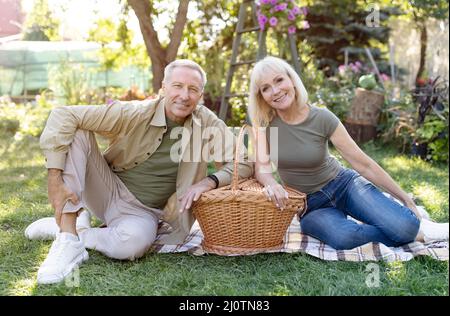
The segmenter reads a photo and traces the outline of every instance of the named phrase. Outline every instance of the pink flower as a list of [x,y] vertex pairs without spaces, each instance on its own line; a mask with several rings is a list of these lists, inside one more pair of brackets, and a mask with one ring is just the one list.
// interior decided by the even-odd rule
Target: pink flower
[[294,18],[296,18],[294,12],[293,14],[291,10],[288,14],[288,20],[292,21],[296,19]]
[[383,81],[389,81],[390,79],[390,77],[384,73],[381,73],[380,76]]
[[352,71],[356,73],[358,73],[360,70],[355,64],[351,63],[350,62],[349,66]]
[[306,6],[304,6],[300,8],[302,12],[302,13],[305,17],[308,13],[308,10]]
[[345,65],[340,65],[338,68],[339,74],[342,76],[344,76],[347,68]]
[[267,23],[268,19],[265,15],[261,14],[259,15],[258,16],[258,23],[261,29],[264,30],[265,24]]
[[276,17],[272,17],[271,19],[270,17],[269,24],[272,26],[276,26],[278,22],[278,19]]
[[362,63],[360,61],[356,61],[355,64],[355,66],[361,69],[362,67]]
[[278,5],[278,10],[281,11],[285,10],[286,9],[288,5],[286,3],[282,3]]
[[268,21],[268,18],[263,14],[259,14],[258,16],[258,20],[264,24]]
[[288,33],[290,34],[294,34],[296,31],[296,26],[290,26],[288,29]]
[[297,15],[301,13],[301,11],[299,7],[298,6],[294,6],[294,8],[290,11],[294,14]]
[[[301,18],[297,19],[297,15],[307,14],[307,7],[301,7],[297,4],[299,0],[257,0],[258,7],[257,16],[258,24],[262,30],[272,27],[276,28],[282,26],[284,30],[286,30],[285,25],[289,34],[293,34],[297,32],[297,29],[307,29],[311,27],[307,21],[301,21]],[[289,22],[285,21],[286,17]]]

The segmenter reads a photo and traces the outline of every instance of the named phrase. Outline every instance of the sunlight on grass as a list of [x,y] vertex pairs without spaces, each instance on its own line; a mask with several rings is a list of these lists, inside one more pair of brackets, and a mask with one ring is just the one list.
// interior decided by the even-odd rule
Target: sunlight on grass
[[29,167],[44,166],[45,162],[45,159],[39,145],[39,141],[38,137],[34,137],[28,136],[22,140],[14,143],[9,147],[8,151],[3,153],[0,157],[0,173],[7,172],[12,168],[22,167],[20,168]]
[[[95,251],[89,251],[90,260],[80,268],[80,287],[69,287],[64,283],[53,286],[38,286],[36,282],[37,270],[45,259],[51,245],[51,241],[28,241],[22,233],[27,225],[38,218],[53,214],[47,199],[46,177],[47,173],[37,139],[29,139],[19,146],[12,146],[7,154],[0,157],[0,269],[0,295],[214,295],[274,295],[278,296],[303,295],[448,295],[448,263],[438,262],[428,258],[390,264],[383,270],[384,280],[393,285],[370,289],[360,280],[365,280],[367,274],[359,264],[345,262],[329,263],[308,256],[289,254],[239,258],[225,258],[210,256],[198,257],[182,254],[178,255],[170,254],[147,255],[143,259],[133,262],[120,262],[109,259]],[[434,219],[442,220],[448,217],[448,166],[428,163],[397,154],[395,150],[372,144],[367,153],[381,164],[406,191],[414,193],[420,204],[425,206]],[[102,222],[97,219],[93,219],[95,227]],[[215,167],[210,165],[210,172]]]
[[382,159],[382,164],[388,166],[389,171],[394,172],[411,172],[413,168],[417,168],[416,162],[412,159],[409,159],[405,157],[395,156],[397,157],[391,157]]
[[413,192],[414,196],[429,204],[432,204],[443,200],[447,198],[442,192],[437,190],[434,186],[427,183],[422,182],[414,186]]
[[[448,214],[447,207],[448,209],[448,196],[446,195],[435,186],[425,182],[421,182],[414,184],[412,192],[415,198],[419,199],[422,202],[416,204],[423,204],[432,217],[438,217],[440,218],[445,216],[445,214]],[[447,203],[447,206],[443,205]]]
[[400,261],[395,261],[387,264],[386,275],[388,279],[396,283],[400,283],[405,282],[406,276],[406,269],[404,263]]
[[[6,183],[17,182],[21,182],[25,181],[30,177],[28,176],[23,173],[19,174],[11,175],[3,175],[2,179],[0,182],[0,184]],[[1,173],[4,170],[0,170]]]
[[287,284],[276,284],[274,290],[274,291],[269,293],[270,296],[287,296],[292,295],[291,291],[290,291],[286,285]]
[[8,295],[23,296],[28,296],[32,294],[35,290],[37,286],[36,280],[34,276],[33,277],[22,279],[12,283],[10,287]]
[[4,219],[12,215],[22,206],[24,202],[17,196],[12,196],[3,203],[4,202],[0,203],[0,208],[2,209],[0,213],[0,219]]

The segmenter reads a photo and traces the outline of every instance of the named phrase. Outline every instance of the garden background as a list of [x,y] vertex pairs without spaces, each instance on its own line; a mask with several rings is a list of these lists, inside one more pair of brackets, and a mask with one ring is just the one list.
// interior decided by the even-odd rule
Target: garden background
[[[189,58],[199,63],[209,75],[203,103],[218,114],[230,64],[239,8],[242,1],[149,1],[143,0],[107,1],[118,10],[106,17],[106,1],[95,1],[85,33],[71,32],[63,16],[80,15],[83,0],[74,8],[73,2],[44,0],[24,1],[2,1],[0,17],[0,174],[0,294],[7,295],[448,295],[448,262],[438,262],[428,258],[417,258],[408,262],[380,263],[380,286],[373,288],[366,286],[367,264],[321,261],[304,254],[270,254],[231,258],[212,256],[195,257],[187,254],[149,254],[136,262],[113,261],[95,252],[90,252],[91,258],[80,270],[81,279],[79,286],[36,286],[36,273],[50,246],[50,242],[29,242],[23,235],[24,228],[34,220],[53,214],[46,197],[46,172],[38,141],[50,109],[63,104],[104,104],[116,99],[127,100],[154,97],[160,88],[162,68],[174,58]],[[300,10],[292,19],[281,10],[272,12],[278,22],[257,18],[260,24],[267,32],[267,53],[291,60],[288,33],[295,37],[302,78],[309,93],[311,103],[329,108],[344,122],[348,118],[357,89],[362,88],[384,94],[384,99],[376,126],[376,137],[360,145],[373,158],[407,191],[414,195],[418,204],[425,206],[434,220],[448,223],[448,2],[435,0],[383,1],[374,4],[357,0],[292,1]],[[232,126],[239,126],[246,120],[246,97],[230,99],[230,106],[225,121]],[[256,34],[249,33],[242,37],[239,53],[239,60],[254,60],[258,47]],[[237,68],[231,88],[233,93],[247,93],[250,65]],[[138,24],[146,26],[142,32]]]

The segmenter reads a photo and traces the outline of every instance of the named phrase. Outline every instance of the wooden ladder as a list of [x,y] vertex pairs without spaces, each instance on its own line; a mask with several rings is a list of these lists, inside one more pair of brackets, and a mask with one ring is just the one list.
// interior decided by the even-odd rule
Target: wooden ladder
[[[222,96],[219,113],[219,118],[225,121],[227,115],[230,99],[236,97],[247,97],[249,93],[231,93],[231,88],[233,77],[237,67],[244,65],[252,64],[265,57],[267,53],[266,42],[266,30],[261,30],[257,21],[256,8],[256,4],[254,0],[244,0],[239,9],[238,20],[236,28],[236,35],[234,38],[232,48],[232,54],[225,87],[225,91]],[[258,47],[256,59],[244,61],[238,61],[239,50],[242,34],[251,32],[258,32]],[[288,34],[290,49],[294,68],[298,74],[300,71],[300,66],[298,58],[297,47],[295,37],[293,34]],[[247,28],[243,28],[247,18],[249,5],[251,8],[251,12],[253,21],[255,26]]]

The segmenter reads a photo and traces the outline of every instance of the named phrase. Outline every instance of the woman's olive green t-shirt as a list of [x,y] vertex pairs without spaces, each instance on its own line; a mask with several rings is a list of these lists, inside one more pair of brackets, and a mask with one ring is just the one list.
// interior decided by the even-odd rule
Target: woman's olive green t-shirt
[[[281,179],[283,183],[291,187],[307,194],[318,191],[336,176],[343,167],[334,156],[329,154],[328,141],[331,136],[336,129],[340,121],[332,112],[325,108],[310,105],[310,111],[307,118],[299,124],[291,125],[284,122],[277,116],[271,122],[267,134],[267,140],[269,144],[271,161],[275,163]],[[277,128],[278,134],[272,129]],[[278,151],[274,146],[278,145]]]

